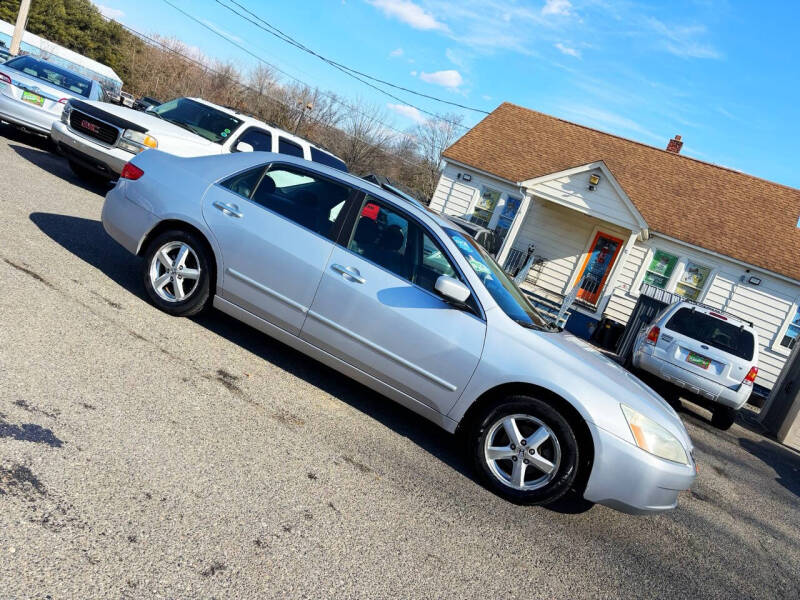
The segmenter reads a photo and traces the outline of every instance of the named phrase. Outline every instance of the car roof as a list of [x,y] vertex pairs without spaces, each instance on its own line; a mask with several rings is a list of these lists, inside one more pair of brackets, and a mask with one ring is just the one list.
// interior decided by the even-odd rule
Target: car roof
[[258,119],[253,116],[228,107],[222,106],[204,99],[195,97],[188,97],[192,100],[206,105],[236,117],[250,124],[256,124],[262,127],[265,127],[279,133],[280,136],[297,143],[304,144],[319,151],[323,152],[339,160],[343,160],[331,152],[314,144],[308,140],[291,133],[277,126]]

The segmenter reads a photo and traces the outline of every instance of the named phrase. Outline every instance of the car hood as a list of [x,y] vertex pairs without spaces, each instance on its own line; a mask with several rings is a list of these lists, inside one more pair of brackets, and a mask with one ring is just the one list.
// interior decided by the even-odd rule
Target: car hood
[[[688,450],[693,447],[684,425],[677,413],[661,396],[631,373],[587,342],[569,333],[541,333],[530,331],[532,335],[537,335],[553,348],[560,350],[560,359],[570,372],[602,390],[608,398],[613,399],[613,404],[623,403],[660,424],[686,444]],[[619,411],[621,419],[621,410],[615,405],[612,410]]]
[[147,129],[148,134],[158,139],[158,149],[180,156],[195,156],[211,154],[218,154],[222,152],[222,146],[190,131],[169,122],[147,113],[123,106],[99,102],[86,102],[101,110],[141,126]]

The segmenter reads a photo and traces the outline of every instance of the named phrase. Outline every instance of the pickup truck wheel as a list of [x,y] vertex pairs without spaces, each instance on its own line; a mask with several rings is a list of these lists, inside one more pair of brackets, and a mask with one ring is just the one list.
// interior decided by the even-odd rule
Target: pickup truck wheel
[[734,409],[726,406],[718,405],[713,409],[711,422],[713,426],[721,430],[728,430],[734,424],[737,411]]
[[575,434],[567,420],[549,404],[529,396],[517,395],[491,407],[475,420],[467,436],[476,470],[484,484],[499,496],[518,504],[548,504],[557,500],[571,488],[576,479],[579,462],[579,449]]
[[174,316],[192,316],[202,311],[209,302],[211,269],[206,246],[194,233],[178,230],[170,230],[157,235],[148,245],[144,254],[143,275],[145,289],[152,303],[165,312]]

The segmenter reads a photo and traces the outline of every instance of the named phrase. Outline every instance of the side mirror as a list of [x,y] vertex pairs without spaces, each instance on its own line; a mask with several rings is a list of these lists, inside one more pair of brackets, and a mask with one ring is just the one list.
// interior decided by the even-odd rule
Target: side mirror
[[462,282],[452,277],[445,275],[441,275],[437,280],[435,284],[436,291],[445,299],[454,303],[461,305],[465,304],[471,294],[469,288]]
[[237,152],[254,152],[254,147],[250,144],[246,142],[240,141],[235,145],[234,150]]

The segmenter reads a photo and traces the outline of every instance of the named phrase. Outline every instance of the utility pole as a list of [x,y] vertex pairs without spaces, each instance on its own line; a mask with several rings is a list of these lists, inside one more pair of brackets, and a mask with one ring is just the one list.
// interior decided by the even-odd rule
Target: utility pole
[[21,2],[16,23],[11,42],[11,45],[9,50],[11,55],[15,56],[19,54],[23,34],[27,23],[31,0],[21,0]]
[[[295,126],[293,133],[296,135],[300,125],[305,115],[305,110],[309,111],[313,110],[313,105],[310,101],[304,107],[300,109],[301,111]],[[298,101],[298,106],[302,106],[302,100]]]

